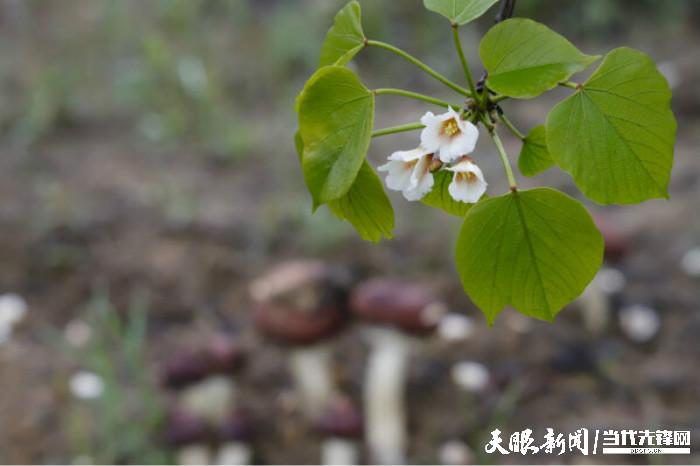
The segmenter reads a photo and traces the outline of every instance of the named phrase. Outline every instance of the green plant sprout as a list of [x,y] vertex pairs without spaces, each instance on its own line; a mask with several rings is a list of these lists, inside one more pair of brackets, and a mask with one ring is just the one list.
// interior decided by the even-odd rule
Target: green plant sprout
[[[408,201],[419,201],[465,219],[456,244],[456,266],[465,291],[491,324],[508,304],[525,315],[552,322],[560,310],[583,291],[602,264],[604,240],[582,203],[552,188],[520,189],[498,132],[503,128],[522,141],[517,167],[523,176],[533,176],[556,165],[569,174],[584,196],[601,205],[638,203],[653,198],[667,198],[677,123],[670,108],[671,93],[668,84],[648,55],[627,47],[614,49],[604,56],[584,54],[566,39],[544,25],[525,18],[511,18],[516,1],[502,0],[495,25],[483,37],[478,51],[486,73],[478,82],[474,79],[460,41],[459,28],[484,14],[499,0],[424,0],[424,7],[447,18],[467,87],[452,81],[417,58],[392,45],[365,37],[362,26],[360,4],[353,0],[338,12],[321,49],[320,67],[308,80],[296,101],[299,128],[294,141],[314,210],[325,203],[338,218],[349,221],[363,239],[375,242],[392,236],[394,211],[377,174],[365,158],[372,138],[408,131],[421,131],[419,145],[411,150],[394,152],[378,170],[386,173],[387,188],[400,191]],[[379,48],[402,57],[455,92],[462,103],[448,102],[408,90],[390,88],[368,89],[346,65],[363,49]],[[499,104],[506,99],[532,99],[558,86],[574,90],[550,111],[545,123],[524,134],[513,125]],[[375,96],[394,95],[418,100],[447,109],[443,114],[426,113],[419,121],[388,128],[374,129]],[[498,151],[510,189],[503,195],[486,197],[487,183],[472,154],[482,126]],[[599,66],[584,83],[571,82],[570,78],[600,60]]]

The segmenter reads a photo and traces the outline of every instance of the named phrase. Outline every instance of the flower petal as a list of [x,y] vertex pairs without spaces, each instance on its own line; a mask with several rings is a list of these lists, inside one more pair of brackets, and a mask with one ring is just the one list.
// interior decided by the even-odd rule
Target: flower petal
[[461,155],[466,155],[472,153],[475,149],[479,134],[477,127],[469,121],[457,121],[460,128],[460,134],[451,140],[451,150],[454,152],[461,152]]
[[420,142],[422,147],[431,152],[435,152],[440,148],[443,143],[443,139],[440,133],[440,121],[435,123],[428,123],[422,130],[420,136]]
[[421,117],[420,121],[423,125],[427,126],[436,123],[436,117],[432,112],[428,111]]
[[420,158],[431,153],[431,152],[424,149],[424,148],[420,146],[414,149],[406,151],[396,151],[391,154],[388,159],[391,161],[398,161],[409,162]]
[[428,172],[418,179],[416,185],[410,189],[403,191],[403,194],[406,199],[410,201],[416,201],[422,198],[432,190],[434,183],[434,177],[432,173]]
[[[448,191],[455,200],[468,203],[476,203],[483,195],[487,188],[487,184],[479,167],[469,160],[465,160],[447,169],[455,173],[453,179],[448,187]],[[471,174],[474,176],[460,176],[460,174]]]
[[401,191],[410,188],[412,183],[411,176],[413,169],[411,165],[401,161],[389,161],[389,162],[377,168],[378,171],[384,171],[388,172],[385,181],[388,188],[392,190]]

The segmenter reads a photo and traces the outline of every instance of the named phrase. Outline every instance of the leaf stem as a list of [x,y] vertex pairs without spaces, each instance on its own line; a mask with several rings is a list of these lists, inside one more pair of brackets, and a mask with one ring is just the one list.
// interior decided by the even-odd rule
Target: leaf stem
[[386,94],[397,95],[419,100],[443,107],[451,107],[454,109],[458,109],[462,107],[458,103],[457,105],[435,98],[422,94],[406,90],[401,89],[389,88],[380,88],[372,90],[376,95],[382,94]]
[[564,82],[560,82],[559,85],[565,87],[571,88],[574,89],[578,89],[580,88],[580,84],[571,81],[568,81]]
[[473,79],[466,56],[464,54],[461,43],[460,39],[459,34],[458,24],[454,23],[456,24],[452,24],[453,37],[458,54],[459,55],[463,70],[467,80],[471,94],[475,100],[479,103],[481,102],[480,97],[476,90]]
[[499,118],[504,124],[515,136],[521,140],[524,140],[526,137],[522,132],[518,130],[508,118],[503,113],[499,113]]
[[374,46],[386,49],[400,56],[411,63],[415,65],[436,79],[457,92],[467,97],[471,97],[470,91],[456,84],[421,61],[404,51],[394,46],[380,41],[372,40],[366,40],[365,45]]
[[501,140],[496,131],[494,126],[488,121],[488,117],[482,116],[482,121],[486,126],[493,141],[499,153],[509,184],[511,191],[517,191],[517,184],[515,180],[511,165]]
[[417,130],[424,128],[424,125],[420,123],[410,123],[407,124],[390,127],[379,129],[372,132],[372,138],[379,137],[392,134]]

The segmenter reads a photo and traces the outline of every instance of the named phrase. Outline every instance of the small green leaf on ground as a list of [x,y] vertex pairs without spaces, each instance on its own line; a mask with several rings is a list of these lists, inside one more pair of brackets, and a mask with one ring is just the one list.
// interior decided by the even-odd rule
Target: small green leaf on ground
[[676,122],[670,107],[671,93],[666,81],[647,54],[628,48],[618,48],[608,54],[601,65],[576,93],[561,102],[551,110],[547,120],[547,142],[550,153],[560,167],[572,175],[577,185],[586,196],[600,204],[628,204],[641,202],[651,198],[667,198],[676,132]]
[[329,66],[318,70],[307,82],[299,98],[299,130],[304,147],[302,165],[305,181],[313,199],[314,209],[320,205],[340,198],[350,189],[361,167],[370,144],[374,113],[374,95],[365,87],[354,73],[345,67]]
[[551,322],[559,311],[583,291],[602,263],[604,242],[591,217],[581,203],[562,193],[547,187],[530,190],[513,192],[479,202],[468,213],[459,236],[456,249],[456,265],[465,291],[486,316],[489,323],[493,323],[498,314],[509,304],[525,315]]
[[361,9],[360,4],[354,0],[347,4],[337,13],[333,25],[328,32],[321,49],[320,62],[319,66],[337,65],[342,66],[348,62],[363,48],[365,39],[361,21]]
[[437,13],[447,18],[453,23],[461,25],[468,23],[481,16],[493,5],[499,0],[424,0],[424,5],[426,9]]
[[524,140],[520,153],[518,161],[518,165],[521,172],[524,176],[534,176],[548,169],[555,164],[548,151],[546,140],[546,131],[544,125],[539,125],[531,130]]
[[485,68],[488,72],[487,86],[498,93],[517,98],[532,98],[556,86],[559,82],[567,80],[575,73],[580,72],[600,57],[583,54],[565,38],[542,24],[528,19],[516,18],[504,21],[492,27],[483,38],[480,45],[480,55]]

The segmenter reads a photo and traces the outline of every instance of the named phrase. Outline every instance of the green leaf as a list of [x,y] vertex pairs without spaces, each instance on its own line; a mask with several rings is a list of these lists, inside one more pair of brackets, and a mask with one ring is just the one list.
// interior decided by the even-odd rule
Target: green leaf
[[586,196],[600,204],[627,204],[640,202],[652,198],[667,198],[677,123],[670,107],[671,92],[666,81],[646,54],[629,48],[619,48],[610,52],[600,66],[575,94],[561,102],[551,110],[547,120],[547,143],[552,156],[560,167],[572,175],[577,185]]
[[480,45],[480,55],[488,74],[487,85],[490,89],[511,97],[524,98],[534,97],[556,86],[561,81],[567,80],[575,73],[582,71],[600,57],[583,54],[565,38],[542,24],[528,19],[516,18],[504,21],[491,28],[483,38]]
[[468,23],[481,16],[493,5],[499,0],[424,0],[424,5],[426,9],[435,12],[444,16],[454,23],[461,25]]
[[334,24],[327,33],[326,37],[321,49],[320,62],[320,67],[331,65],[343,66],[353,58],[364,46],[365,38],[361,22],[361,8],[359,3],[353,0],[340,10],[335,17]]
[[[377,243],[382,237],[391,238],[394,225],[394,212],[380,180],[367,161],[364,161],[356,179],[347,193],[343,197],[328,203],[330,209],[339,219],[349,221],[356,229],[363,239]],[[294,136],[295,147],[300,162],[302,161],[304,145],[300,132],[297,131]]]
[[299,98],[299,129],[304,145],[302,165],[305,181],[313,199],[314,209],[324,203],[340,198],[349,190],[357,175],[363,162],[370,143],[374,112],[374,95],[361,82],[354,73],[345,67],[327,66],[318,70],[307,82]]
[[456,251],[456,264],[464,288],[472,300],[484,312],[490,325],[505,306],[511,305],[523,314],[536,318],[551,321],[563,307],[581,293],[592,279],[602,262],[604,242],[591,217],[581,203],[562,193],[547,187],[530,190],[513,192],[479,202],[468,213],[459,236]]
[[546,140],[546,131],[544,125],[539,125],[531,130],[524,140],[520,153],[518,161],[519,168],[522,174],[526,176],[534,176],[548,169],[555,164],[555,163],[548,151]]
[[299,130],[297,130],[294,135],[294,142],[295,148],[300,164],[302,163],[304,146],[303,140],[301,136],[301,134]]
[[349,191],[341,198],[328,203],[329,208],[339,219],[349,221],[355,228],[363,239],[377,243],[382,237],[391,238],[394,225],[394,211],[380,180],[370,165],[365,161]]
[[434,185],[432,190],[424,197],[420,200],[426,205],[443,210],[448,213],[463,218],[474,204],[466,203],[454,200],[447,190],[453,178],[453,173],[445,170],[434,172]]

